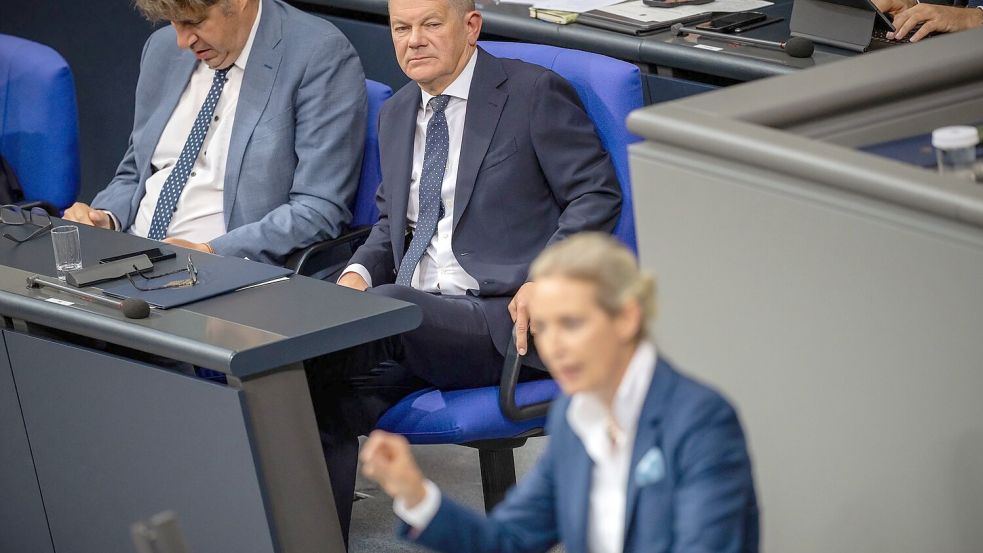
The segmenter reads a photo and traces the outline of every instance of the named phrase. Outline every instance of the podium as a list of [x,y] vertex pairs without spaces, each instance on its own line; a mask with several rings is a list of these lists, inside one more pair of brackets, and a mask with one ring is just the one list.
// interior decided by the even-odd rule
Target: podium
[[737,404],[748,436],[764,521],[762,541],[767,552],[879,551],[953,553],[980,549],[983,505],[983,340],[983,187],[911,162],[870,154],[900,140],[928,136],[935,127],[983,122],[983,28],[880,51],[793,75],[738,86],[634,112],[628,127],[646,140],[630,148],[640,259],[659,277],[659,351],[720,388]]
[[[417,306],[302,277],[241,290],[176,309],[153,311],[148,319],[128,320],[118,311],[45,289],[27,289],[27,275],[55,275],[51,240],[46,235],[21,245],[0,239],[0,313],[3,317],[0,375],[0,551],[96,553],[132,551],[129,524],[165,510],[175,511],[193,553],[344,552],[302,360],[415,328],[422,318]],[[83,260],[86,267],[102,258],[151,247],[157,243],[130,235],[80,226]],[[226,373],[228,385],[193,376],[195,366]],[[163,272],[183,264],[188,252],[177,247],[178,257],[158,265]]]

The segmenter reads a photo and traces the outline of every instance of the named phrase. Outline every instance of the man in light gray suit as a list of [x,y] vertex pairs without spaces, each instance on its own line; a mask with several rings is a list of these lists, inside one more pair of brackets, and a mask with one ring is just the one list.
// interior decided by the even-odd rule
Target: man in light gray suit
[[66,211],[65,219],[123,231],[198,250],[279,264],[293,251],[339,234],[351,217],[348,207],[356,189],[364,140],[366,109],[364,76],[359,59],[347,38],[330,23],[296,9],[279,0],[136,0],[137,7],[152,21],[168,21],[172,24],[154,33],[144,47],[137,89],[134,126],[127,151],[112,182],[88,205],[78,202]]

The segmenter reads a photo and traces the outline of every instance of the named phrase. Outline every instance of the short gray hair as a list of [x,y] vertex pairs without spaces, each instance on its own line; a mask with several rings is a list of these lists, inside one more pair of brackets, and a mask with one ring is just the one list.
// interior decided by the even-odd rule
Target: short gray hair
[[463,15],[472,11],[476,10],[475,0],[446,0],[449,6],[454,10]]
[[452,8],[453,8],[460,13],[463,14],[476,10],[475,0],[448,0]]
[[222,3],[228,5],[228,0],[135,0],[135,6],[148,21],[155,22],[173,20],[190,15],[197,16],[203,16],[208,9],[217,4]]
[[619,313],[631,299],[637,301],[642,311],[642,318],[637,338],[641,339],[648,334],[648,323],[656,314],[655,298],[656,286],[654,277],[640,269],[634,255],[622,244],[608,234],[596,232],[585,232],[573,236],[549,247],[533,262],[530,272],[530,279],[534,281],[551,276],[559,276],[587,282],[596,286],[596,301],[603,310],[612,316]]

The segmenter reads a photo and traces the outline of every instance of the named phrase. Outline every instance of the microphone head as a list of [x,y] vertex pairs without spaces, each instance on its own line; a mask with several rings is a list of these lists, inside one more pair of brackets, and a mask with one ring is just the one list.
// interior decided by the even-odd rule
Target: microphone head
[[684,26],[682,23],[677,23],[672,25],[670,29],[674,35],[678,35],[683,34],[682,30]]
[[815,46],[813,42],[806,38],[794,36],[785,42],[784,49],[789,56],[796,58],[804,58],[811,57],[815,50]]
[[147,318],[150,313],[150,305],[144,300],[136,298],[126,298],[121,303],[121,309],[125,317],[132,319],[140,319]]

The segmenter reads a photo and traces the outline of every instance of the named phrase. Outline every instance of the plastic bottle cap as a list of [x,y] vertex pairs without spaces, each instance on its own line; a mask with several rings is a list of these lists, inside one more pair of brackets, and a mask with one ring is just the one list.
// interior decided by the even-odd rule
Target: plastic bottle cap
[[932,143],[933,147],[944,150],[975,147],[980,141],[980,137],[978,129],[972,126],[949,126],[935,129],[932,134]]

